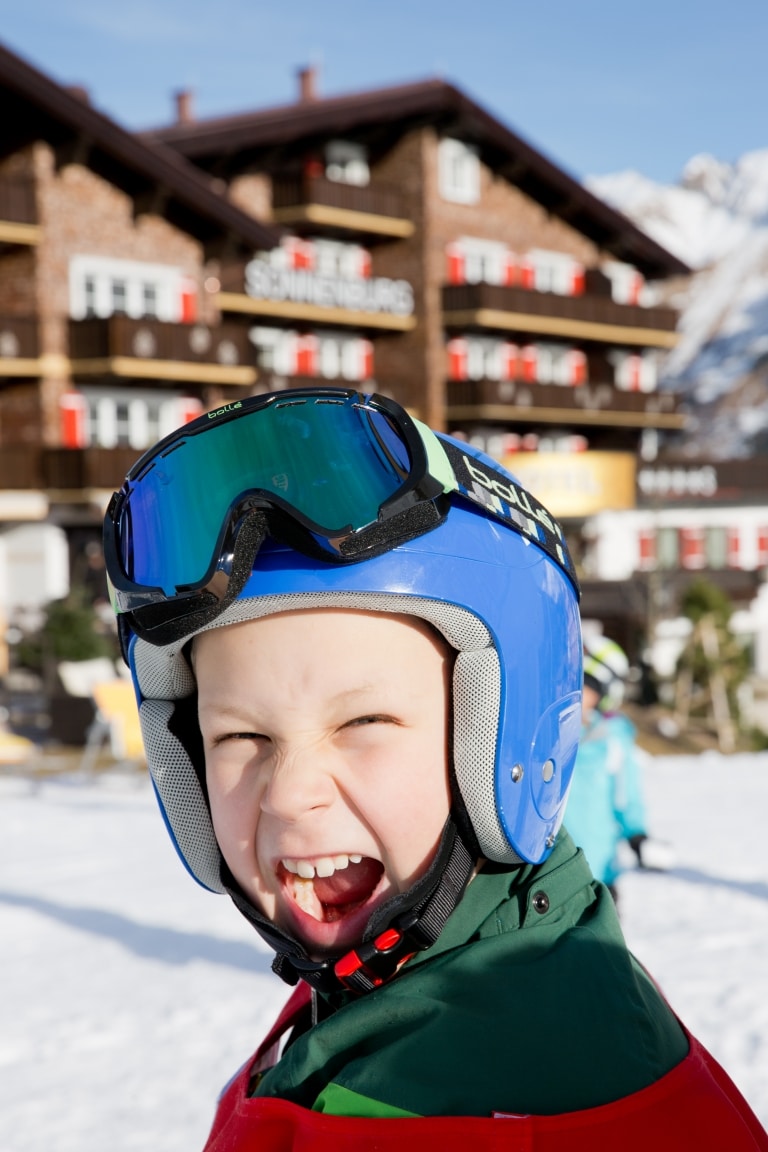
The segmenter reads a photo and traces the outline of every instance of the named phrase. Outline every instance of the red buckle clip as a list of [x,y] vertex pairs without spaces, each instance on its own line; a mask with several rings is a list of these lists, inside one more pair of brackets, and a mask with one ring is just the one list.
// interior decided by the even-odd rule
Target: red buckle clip
[[353,949],[334,964],[334,973],[341,983],[348,989],[353,991],[357,990],[350,981],[355,974],[361,971],[375,988],[384,983],[386,976],[381,976],[369,965],[368,960],[375,961],[377,957],[385,955],[398,945],[402,939],[402,933],[393,928],[388,928],[377,937],[371,944],[363,946],[371,954],[364,957]]

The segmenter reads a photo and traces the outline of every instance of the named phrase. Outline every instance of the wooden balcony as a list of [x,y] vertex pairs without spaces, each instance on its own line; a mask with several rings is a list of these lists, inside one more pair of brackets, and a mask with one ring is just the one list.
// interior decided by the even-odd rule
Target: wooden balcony
[[556,338],[637,347],[672,348],[676,342],[677,313],[673,309],[619,304],[602,295],[567,296],[521,288],[481,283],[443,286],[444,326],[453,330],[488,329],[522,336],[541,335]]
[[1,445],[0,450],[0,490],[23,491],[44,491],[50,493],[66,493],[70,499],[81,499],[86,490],[114,490],[120,487],[130,466],[138,459],[140,452],[133,448],[117,448],[111,449],[92,447],[80,449],[50,448],[40,445]]
[[562,424],[567,426],[678,430],[685,426],[685,418],[678,410],[677,395],[666,392],[625,392],[617,389],[610,383],[586,384],[575,387],[507,381],[448,381],[446,418],[452,422],[480,421]]
[[37,319],[30,317],[0,316],[0,378],[14,378],[39,376],[41,371],[39,333]]
[[0,444],[0,491],[5,490],[21,491],[28,490],[39,490],[43,488],[42,456],[42,448],[38,445],[14,444]]
[[294,226],[305,224],[334,231],[338,229],[372,237],[407,237],[413,234],[414,226],[405,214],[400,193],[397,189],[375,183],[361,186],[331,181],[322,176],[276,176],[273,181],[273,216],[276,222]]
[[91,489],[110,491],[119,489],[129,469],[141,454],[134,448],[111,448],[90,447],[80,449],[58,448],[43,448],[41,456],[43,486],[47,491],[73,493]]
[[35,245],[39,242],[40,236],[33,180],[27,176],[14,174],[0,174],[0,252],[4,246],[25,245]]
[[70,322],[69,337],[73,377],[78,378],[100,376],[197,384],[253,385],[257,379],[255,350],[250,342],[246,326],[233,323],[211,326],[167,323],[150,319],[135,320],[124,316],[113,316],[106,319],[94,318]]

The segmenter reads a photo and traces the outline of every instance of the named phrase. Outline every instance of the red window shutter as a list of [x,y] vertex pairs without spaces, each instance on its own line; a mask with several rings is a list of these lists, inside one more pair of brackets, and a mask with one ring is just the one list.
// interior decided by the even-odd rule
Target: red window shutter
[[504,342],[502,349],[501,379],[505,381],[509,381],[517,379],[521,373],[520,354],[520,350],[516,344],[508,342]]
[[657,559],[656,550],[656,537],[655,530],[650,528],[642,528],[639,532],[638,541],[639,565],[641,570],[649,570],[655,568]]
[[316,255],[314,247],[311,241],[306,241],[294,236],[290,236],[283,239],[282,244],[287,254],[288,267],[296,270],[300,269],[313,270],[315,266],[315,259]]
[[639,304],[644,282],[642,275],[635,271],[630,282],[628,303],[635,305]]
[[60,401],[60,434],[62,446],[68,448],[79,448],[87,446],[87,403],[81,393],[74,391],[65,392]]
[[525,382],[532,383],[536,383],[538,372],[538,351],[535,345],[527,345],[521,350],[522,373],[522,377]]
[[373,343],[369,340],[361,338],[358,342],[360,367],[361,374],[359,378],[362,380],[367,380],[372,378],[374,373],[373,360]]
[[757,559],[758,567],[763,567],[768,566],[768,525],[758,527],[757,538]]
[[180,322],[190,324],[195,323],[197,319],[197,287],[195,282],[190,278],[184,278],[181,285],[180,300]]
[[629,391],[640,391],[642,384],[642,358],[638,355],[633,354],[628,357],[627,368],[627,387]]
[[357,251],[358,257],[358,274],[360,278],[367,279],[371,278],[372,265],[370,252],[364,248],[359,247]]
[[681,566],[686,569],[700,569],[705,567],[705,535],[703,529],[697,527],[693,528],[684,528],[680,530],[681,558]]
[[179,426],[188,423],[197,417],[202,413],[202,404],[199,399],[192,397],[182,397],[178,402],[178,406]]
[[296,369],[296,375],[317,376],[319,342],[316,336],[311,334],[299,336],[297,340]]
[[585,288],[585,270],[583,265],[579,264],[574,264],[571,279],[571,291],[572,295],[580,295],[584,294]]
[[505,286],[515,286],[519,281],[519,270],[516,257],[514,253],[509,251],[504,254],[502,281]]
[[737,525],[728,526],[727,535],[727,562],[729,568],[741,568],[741,541],[740,530]]
[[465,337],[457,337],[449,340],[447,346],[449,365],[449,379],[458,381],[468,379],[468,345]]
[[520,283],[522,287],[529,289],[534,289],[535,285],[535,268],[532,262],[528,260],[524,260],[520,267]]
[[466,281],[465,266],[465,255],[460,244],[454,243],[448,245],[446,249],[447,267],[447,279],[449,284],[464,284]]
[[585,353],[578,349],[571,349],[568,354],[568,379],[571,386],[579,386],[586,383],[587,375],[587,363]]
[[312,178],[316,178],[323,177],[325,172],[325,168],[322,160],[317,157],[307,157],[303,163],[303,173],[305,177]]

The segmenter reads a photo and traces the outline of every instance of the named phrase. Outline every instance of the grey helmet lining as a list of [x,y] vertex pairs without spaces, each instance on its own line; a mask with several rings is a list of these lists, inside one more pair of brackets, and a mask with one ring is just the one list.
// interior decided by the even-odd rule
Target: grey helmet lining
[[[498,862],[519,863],[521,858],[510,848],[496,811],[494,777],[501,696],[501,674],[498,654],[487,626],[465,607],[401,593],[330,592],[298,593],[239,599],[200,632],[281,612],[304,609],[334,607],[419,616],[436,627],[458,653],[454,670],[453,736],[455,773],[458,787],[483,855]],[[205,796],[187,751],[168,728],[176,701],[194,694],[195,678],[182,652],[190,637],[159,648],[137,638],[134,651],[134,670],[141,694],[140,716],[149,769],[169,827],[186,865],[201,884],[216,892],[225,892],[220,877],[221,859]]]

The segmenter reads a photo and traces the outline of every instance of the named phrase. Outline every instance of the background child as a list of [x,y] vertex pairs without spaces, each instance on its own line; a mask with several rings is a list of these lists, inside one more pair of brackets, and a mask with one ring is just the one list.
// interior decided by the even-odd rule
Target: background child
[[618,644],[602,634],[590,633],[584,636],[583,727],[566,810],[566,826],[577,845],[583,849],[595,877],[605,883],[616,900],[618,878],[624,867],[621,849],[624,844],[631,849],[641,867],[664,869],[672,865],[674,858],[671,846],[650,838],[647,829],[647,816],[642,784],[643,754],[636,744],[636,728],[621,710],[629,667],[627,656]]
[[222,1097],[208,1146],[211,1152],[263,1149],[444,1148],[528,1146],[639,1149],[648,1144],[766,1148],[768,1138],[724,1072],[684,1030],[624,943],[612,902],[560,825],[581,727],[581,641],[576,580],[560,529],[540,504],[488,458],[419,424],[393,402],[336,389],[307,389],[238,402],[189,424],[140,460],[110,505],[105,524],[105,551],[122,640],[137,690],[148,760],[169,829],[192,875],[213,890],[226,893],[276,952],[274,969],[296,991],[277,1026]]

